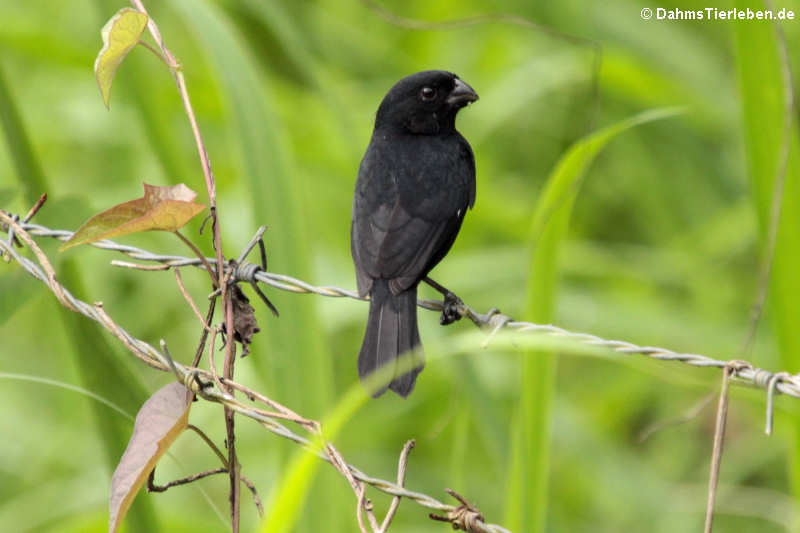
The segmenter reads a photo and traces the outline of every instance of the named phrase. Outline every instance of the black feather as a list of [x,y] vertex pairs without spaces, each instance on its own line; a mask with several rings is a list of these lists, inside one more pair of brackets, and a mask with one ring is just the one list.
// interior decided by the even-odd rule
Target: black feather
[[[359,375],[364,378],[383,365],[394,364],[397,357],[414,349],[419,358],[412,370],[395,376],[388,387],[402,396],[410,393],[423,366],[416,314],[416,290],[419,283],[447,253],[455,240],[466,212],[475,202],[475,167],[473,153],[468,143],[455,128],[456,113],[466,104],[477,99],[477,94],[454,74],[443,71],[424,71],[403,79],[390,90],[379,107],[372,138],[360,166],[355,190],[351,231],[351,250],[355,265],[359,292],[372,298],[366,332],[358,363]],[[376,396],[386,391],[385,387],[376,392]]]
[[[363,379],[385,365],[391,365],[390,375],[393,379],[389,383],[378,388],[373,393],[374,397],[380,396],[388,387],[404,397],[408,395],[413,388],[417,376],[424,366],[424,359],[422,354],[415,309],[416,303],[416,288],[402,292],[396,296],[391,293],[385,280],[380,279],[375,281],[372,292],[367,327],[358,360],[359,376]],[[410,359],[405,364],[412,369],[398,375],[397,366],[397,358],[406,353]]]

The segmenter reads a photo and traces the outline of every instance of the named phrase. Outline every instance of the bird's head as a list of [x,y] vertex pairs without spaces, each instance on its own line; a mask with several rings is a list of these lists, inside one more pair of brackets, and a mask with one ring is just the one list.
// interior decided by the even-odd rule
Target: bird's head
[[402,79],[393,86],[384,98],[378,110],[375,125],[376,129],[385,128],[415,134],[424,134],[431,135],[455,130],[455,117],[458,111],[470,103],[478,100],[478,95],[471,87],[459,79],[457,75],[446,71],[431,70],[419,72]]

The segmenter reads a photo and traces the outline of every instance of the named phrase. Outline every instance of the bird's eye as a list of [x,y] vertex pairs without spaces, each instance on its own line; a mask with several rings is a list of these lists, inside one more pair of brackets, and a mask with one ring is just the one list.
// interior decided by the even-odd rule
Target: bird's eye
[[430,101],[435,99],[437,92],[435,88],[425,86],[421,89],[420,94],[420,98],[424,101]]

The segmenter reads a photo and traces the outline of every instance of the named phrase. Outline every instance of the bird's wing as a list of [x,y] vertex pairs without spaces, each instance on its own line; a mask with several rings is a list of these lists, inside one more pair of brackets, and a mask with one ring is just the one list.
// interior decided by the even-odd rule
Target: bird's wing
[[403,206],[398,206],[393,213],[390,229],[381,245],[377,265],[382,277],[390,280],[389,285],[392,292],[396,294],[405,290],[417,283],[442,259],[452,245],[459,230],[466,210],[466,205],[459,209],[443,209],[436,218],[410,215]]
[[[363,295],[369,292],[373,278],[389,279],[392,292],[396,294],[411,287],[426,275],[449,250],[459,230],[466,211],[474,199],[474,164],[471,151],[464,141],[465,148],[460,145],[449,151],[436,147],[433,154],[416,153],[411,159],[415,164],[415,172],[401,166],[374,165],[366,158],[360,170],[359,183],[364,185],[356,188],[351,243],[353,254],[356,259],[359,290]],[[419,164],[420,159],[428,164]]]

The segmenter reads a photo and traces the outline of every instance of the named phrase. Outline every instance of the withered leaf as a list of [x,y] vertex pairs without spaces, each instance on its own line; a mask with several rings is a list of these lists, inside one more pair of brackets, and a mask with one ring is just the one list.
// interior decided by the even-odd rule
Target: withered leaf
[[144,197],[117,205],[89,219],[58,250],[63,251],[77,245],[89,243],[104,239],[135,233],[154,230],[175,231],[183,226],[192,218],[203,210],[206,206],[193,202],[197,194],[184,184],[168,187],[155,186],[144,183]]
[[190,405],[188,389],[181,383],[173,382],[160,389],[147,400],[137,414],[131,439],[112,477],[109,502],[109,533],[116,532],[137,493],[160,458],[179,435],[187,427]]
[[242,358],[250,353],[250,346],[253,336],[260,331],[254,312],[254,308],[249,304],[249,300],[238,285],[233,285],[231,294],[233,313],[234,339],[242,344]]
[[139,41],[148,21],[147,15],[131,8],[122,8],[108,21],[101,31],[103,45],[95,61],[94,70],[98,85],[106,107],[109,107],[110,92],[117,69],[130,51]]

